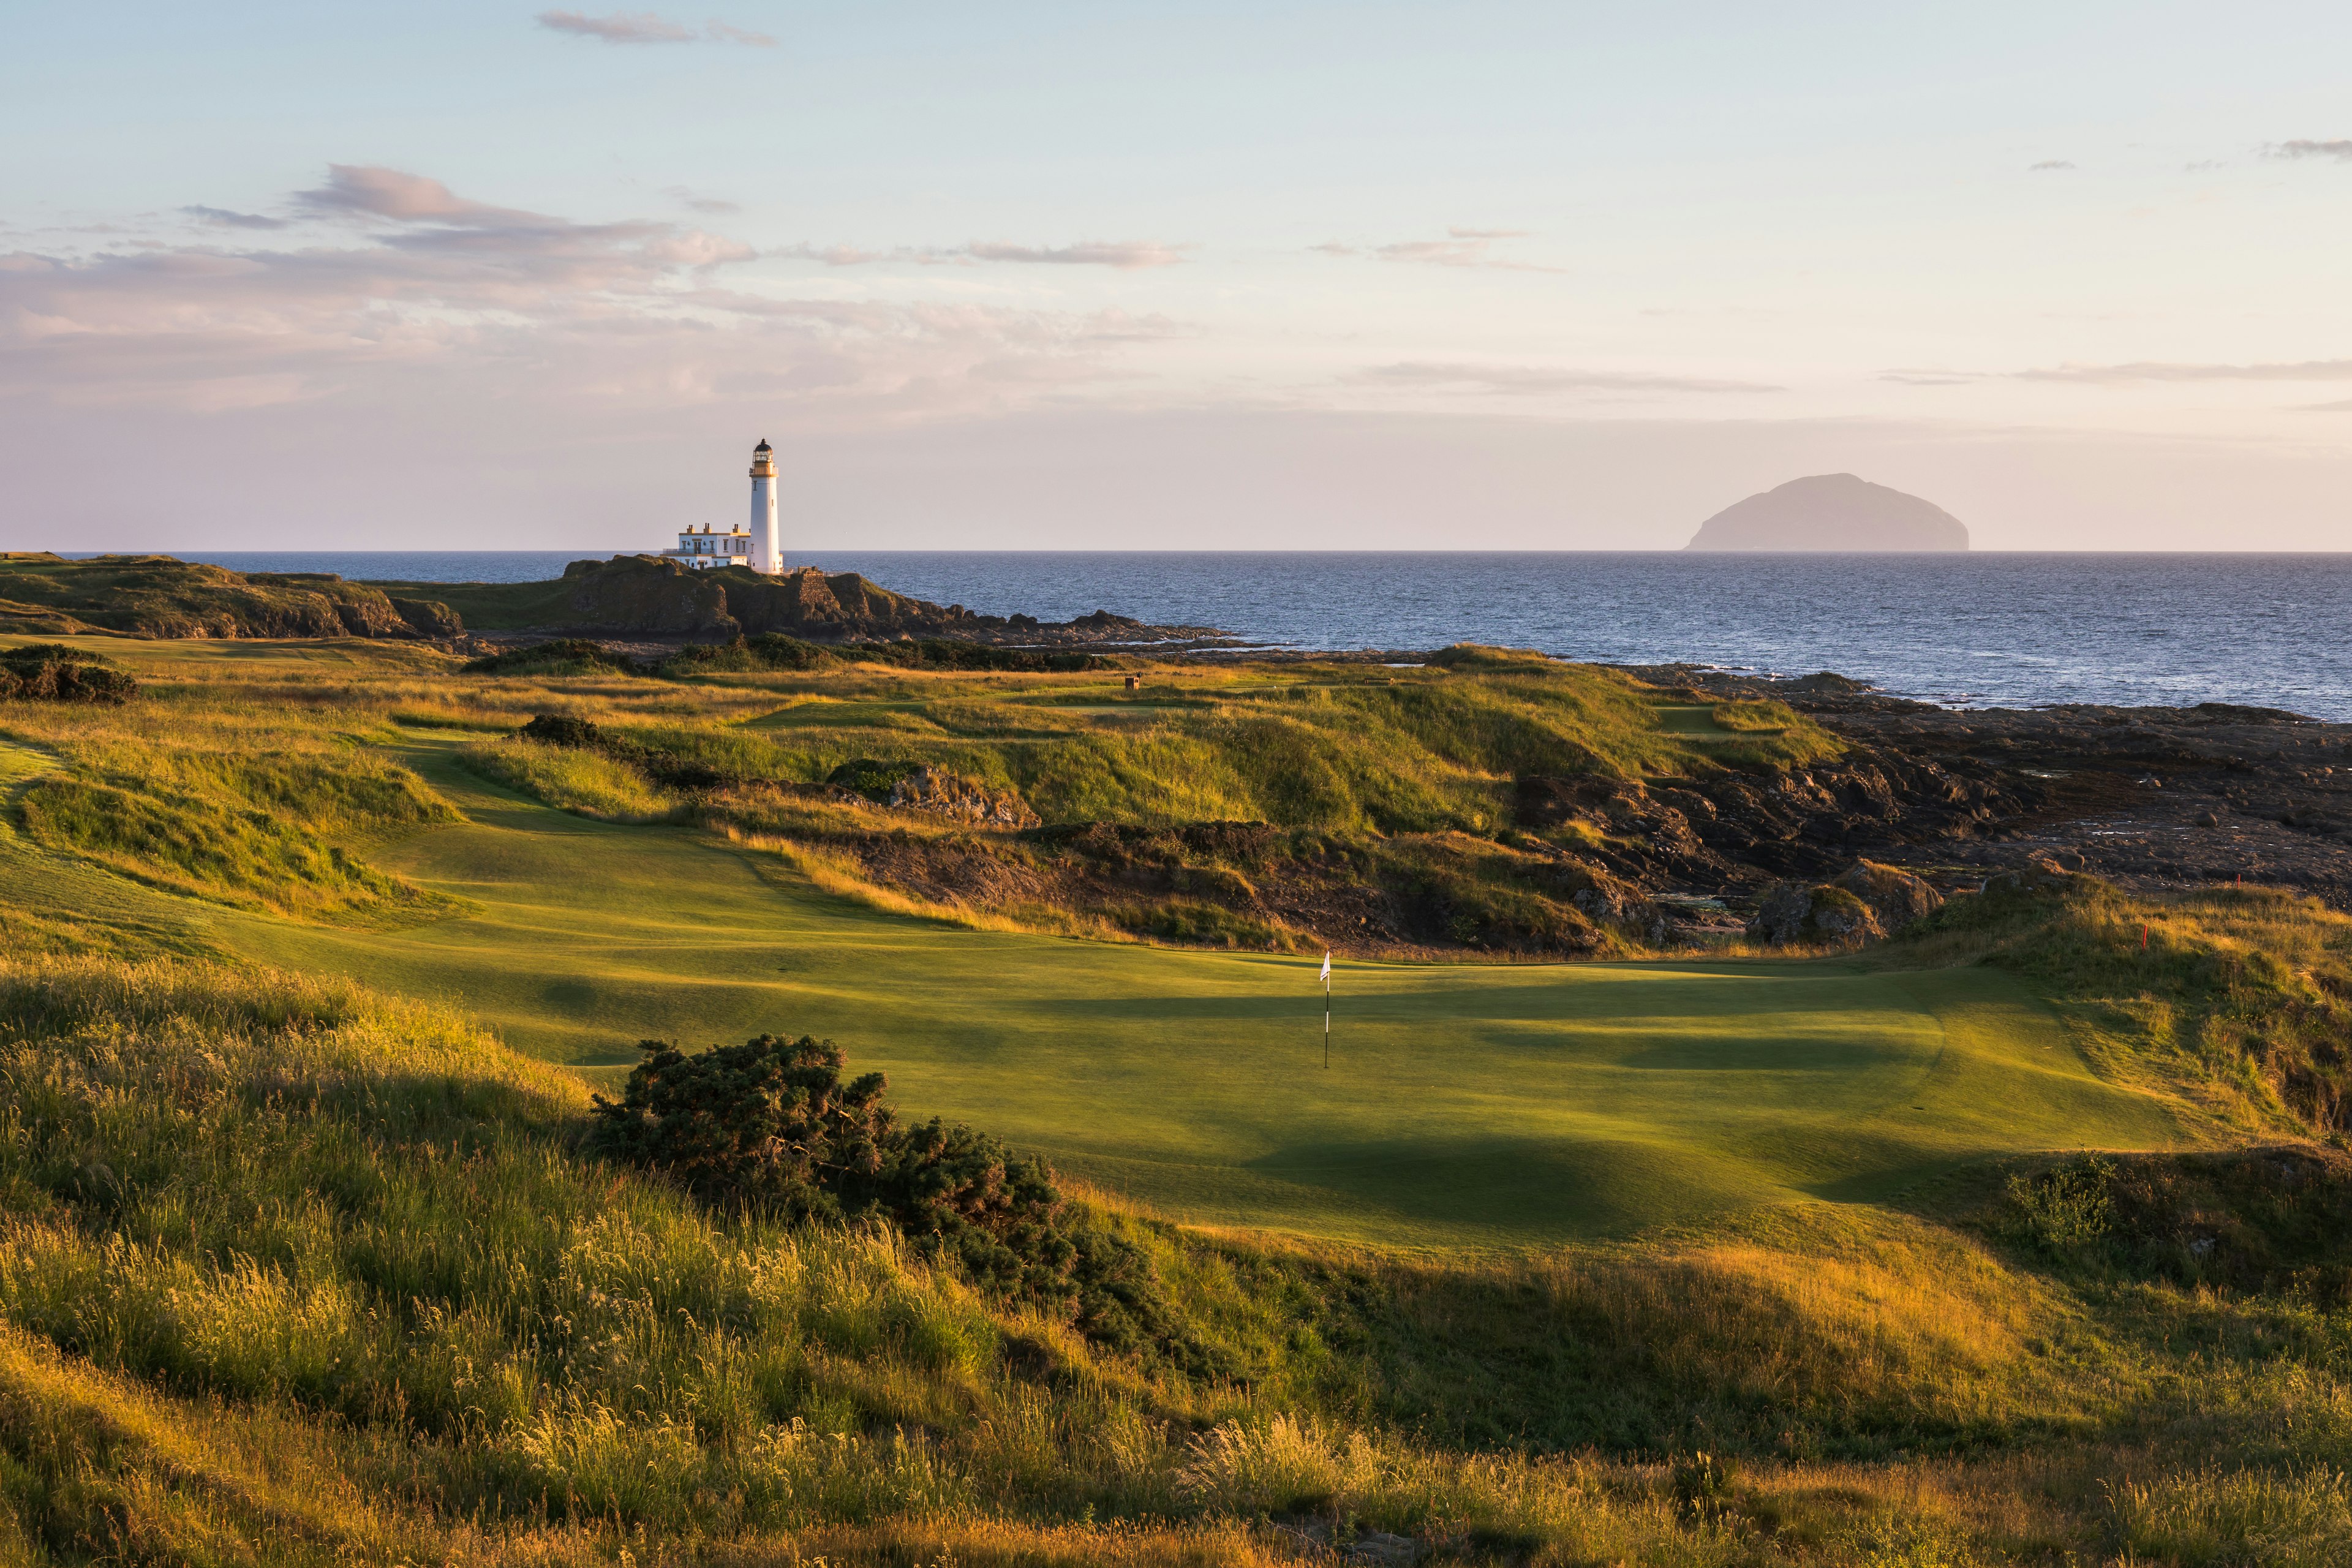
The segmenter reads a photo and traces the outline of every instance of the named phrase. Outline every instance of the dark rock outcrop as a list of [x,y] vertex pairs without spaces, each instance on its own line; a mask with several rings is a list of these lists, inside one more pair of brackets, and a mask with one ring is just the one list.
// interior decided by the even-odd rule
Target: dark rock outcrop
[[683,637],[709,642],[772,633],[823,643],[911,637],[1065,646],[1118,646],[1215,637],[1209,628],[1153,626],[1100,610],[1068,623],[1052,626],[1026,615],[986,616],[894,593],[856,574],[825,574],[811,566],[772,578],[738,566],[698,571],[662,557],[636,555],[572,563],[564,574],[567,623],[560,629],[588,635]]
[[1037,826],[1040,819],[1015,794],[992,790],[958,773],[938,767],[919,766],[896,780],[882,803],[895,808],[920,811],[977,825],[1012,828]]
[[1942,906],[1944,897],[1919,876],[1864,859],[1830,882],[1809,886],[1794,881],[1779,881],[1767,889],[1748,927],[1750,936],[1776,945],[1824,942],[1858,943],[1892,935]]

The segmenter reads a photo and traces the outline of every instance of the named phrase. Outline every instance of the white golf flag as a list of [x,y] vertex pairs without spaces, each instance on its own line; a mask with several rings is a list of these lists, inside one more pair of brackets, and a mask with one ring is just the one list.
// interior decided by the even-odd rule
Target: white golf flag
[[1331,977],[1331,954],[1328,950],[1322,963],[1318,978],[1328,985]]

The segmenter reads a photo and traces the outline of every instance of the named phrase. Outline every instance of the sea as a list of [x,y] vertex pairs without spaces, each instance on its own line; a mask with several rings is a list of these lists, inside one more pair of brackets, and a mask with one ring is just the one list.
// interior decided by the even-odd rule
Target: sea
[[[1421,650],[1465,641],[1531,648],[1561,658],[1636,664],[1686,662],[1780,675],[1834,670],[1898,694],[1956,706],[2242,703],[2352,721],[2352,554],[1978,553],[1926,556],[1653,552],[837,552],[794,557],[790,563],[859,573],[897,592],[992,615],[1023,612],[1057,621],[1102,608],[1152,623],[1213,626],[1261,647]],[[173,551],[241,571],[328,572],[363,580],[506,582],[551,578],[584,552],[263,552]]]

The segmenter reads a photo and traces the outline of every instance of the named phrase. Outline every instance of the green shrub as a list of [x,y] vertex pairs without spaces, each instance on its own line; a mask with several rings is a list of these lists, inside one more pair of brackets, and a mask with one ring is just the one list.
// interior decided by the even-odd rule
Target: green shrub
[[462,666],[459,673],[504,676],[553,676],[607,673],[633,675],[645,672],[636,661],[588,639],[564,638],[550,640],[478,658]]
[[0,700],[37,700],[119,705],[137,695],[136,680],[100,656],[60,644],[29,644],[0,651]]
[[519,732],[522,739],[557,746],[585,749],[600,748],[604,738],[594,722],[571,716],[541,714],[533,717]]
[[2007,1184],[2007,1195],[2016,1214],[2017,1226],[2026,1238],[2048,1252],[2063,1256],[2102,1237],[2109,1231],[2113,1205],[2106,1186],[2114,1170],[2110,1163],[2095,1155],[2032,1175],[2012,1175]]
[[887,1079],[874,1072],[843,1083],[844,1054],[829,1041],[763,1035],[739,1047],[719,1047],[690,1057],[672,1044],[647,1040],[619,1101],[595,1097],[593,1144],[613,1156],[664,1172],[705,1202],[795,1221],[882,1219],[899,1230],[927,1258],[953,1261],[972,1282],[1000,1298],[1026,1302],[1067,1320],[1090,1337],[1126,1348],[1172,1348],[1171,1320],[1141,1255],[1119,1238],[1080,1228],[1044,1163],[967,1126],[939,1121],[901,1130],[883,1098]]
[[706,1202],[733,1204],[793,1220],[845,1217],[869,1205],[890,1131],[891,1115],[880,1100],[887,1080],[878,1073],[841,1083],[842,1052],[809,1037],[788,1041],[764,1035],[740,1047],[719,1047],[693,1057],[660,1041],[641,1042],[645,1058],[630,1074],[621,1101],[596,1098],[597,1143],[609,1153],[664,1171]]
[[778,671],[809,671],[837,662],[836,656],[818,645],[776,633],[764,633],[750,638],[740,637],[726,644],[689,646],[661,660],[656,672],[667,678],[678,679],[708,674]]
[[896,642],[846,645],[841,651],[841,658],[907,668],[982,671],[1028,672],[1083,672],[1109,668],[1112,661],[1104,656],[1077,651],[1044,653],[943,638],[928,638]]

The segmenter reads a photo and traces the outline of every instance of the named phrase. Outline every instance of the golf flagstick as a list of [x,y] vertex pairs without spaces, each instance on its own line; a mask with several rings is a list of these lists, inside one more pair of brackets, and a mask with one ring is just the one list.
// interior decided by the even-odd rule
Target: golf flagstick
[[1324,1022],[1325,1067],[1328,1071],[1329,1065],[1330,1007],[1331,971],[1331,953],[1328,951],[1321,965],[1320,977],[1326,991],[1326,1005]]

